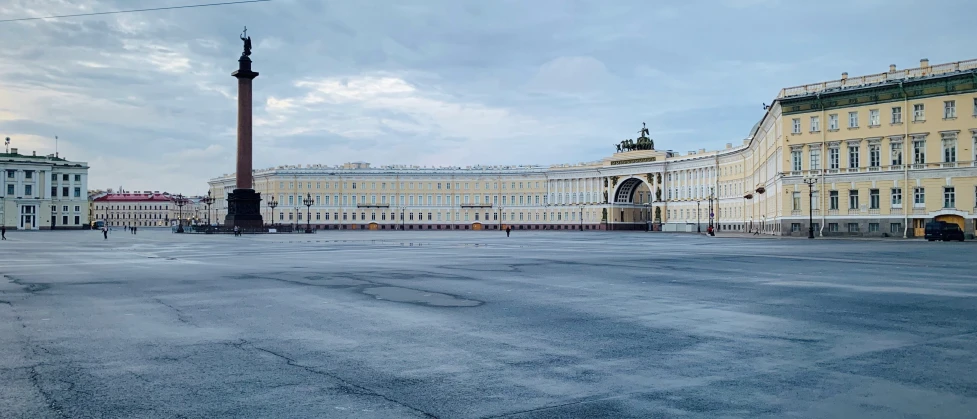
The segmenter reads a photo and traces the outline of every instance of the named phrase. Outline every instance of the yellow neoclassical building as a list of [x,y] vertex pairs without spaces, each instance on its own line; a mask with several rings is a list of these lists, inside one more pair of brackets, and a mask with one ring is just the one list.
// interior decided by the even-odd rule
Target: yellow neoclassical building
[[[977,60],[933,65],[922,59],[919,67],[854,77],[782,89],[741,144],[726,144],[722,150],[677,152],[657,149],[646,128],[638,139],[617,144],[613,155],[593,162],[573,165],[438,167],[398,166],[373,167],[362,162],[339,165],[281,166],[254,172],[254,188],[262,194],[266,223],[310,224],[317,229],[497,229],[509,226],[516,229],[705,231],[712,224],[718,233],[734,231],[781,235],[807,235],[811,220],[818,236],[870,236],[919,237],[926,221],[941,220],[958,224],[968,233],[974,233],[977,195]],[[235,188],[233,173],[209,181],[217,218],[226,215],[226,195]]]

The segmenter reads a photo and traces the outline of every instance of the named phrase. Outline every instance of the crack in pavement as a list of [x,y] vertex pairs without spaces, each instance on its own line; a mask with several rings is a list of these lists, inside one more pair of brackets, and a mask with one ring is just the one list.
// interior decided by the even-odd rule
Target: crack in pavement
[[29,378],[33,386],[42,396],[49,409],[59,417],[64,418],[70,417],[65,413],[60,405],[54,398],[51,392],[45,391],[41,383],[40,373],[37,370],[37,365],[30,367],[29,373]]
[[183,311],[176,307],[163,301],[159,298],[154,298],[154,302],[155,301],[160,304],[169,308],[175,312],[179,321],[185,324],[188,324],[194,326],[198,326],[194,322],[190,321],[188,317],[184,313]]
[[285,361],[287,365],[303,369],[307,372],[332,378],[347,387],[358,390],[358,394],[369,396],[378,397],[391,403],[404,407],[422,415],[427,418],[438,419],[438,416],[385,395],[364,386],[353,383],[335,374],[320,370],[313,367],[300,364],[292,358],[274,351],[252,345],[246,340],[241,339],[238,343],[228,342],[227,344],[242,350],[247,350],[244,345],[250,345],[251,349],[263,352],[269,354]]

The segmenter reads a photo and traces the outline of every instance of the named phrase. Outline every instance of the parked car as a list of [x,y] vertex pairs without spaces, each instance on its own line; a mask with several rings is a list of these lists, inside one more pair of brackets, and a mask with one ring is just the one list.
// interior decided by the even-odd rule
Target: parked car
[[963,230],[956,224],[942,221],[934,221],[926,224],[924,238],[929,241],[939,240],[944,241],[954,240],[961,241],[965,239]]

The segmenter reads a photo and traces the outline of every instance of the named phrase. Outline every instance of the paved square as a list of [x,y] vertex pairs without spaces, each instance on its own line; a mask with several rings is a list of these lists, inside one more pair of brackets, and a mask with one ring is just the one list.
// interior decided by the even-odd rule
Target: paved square
[[542,418],[546,417],[671,418],[977,417],[977,291],[973,243],[949,243],[727,238],[639,233],[513,232],[511,239],[498,232],[324,232],[314,235],[219,236],[179,235],[145,229],[135,236],[116,230],[104,241],[99,232],[9,232],[0,250],[0,417],[119,417]]

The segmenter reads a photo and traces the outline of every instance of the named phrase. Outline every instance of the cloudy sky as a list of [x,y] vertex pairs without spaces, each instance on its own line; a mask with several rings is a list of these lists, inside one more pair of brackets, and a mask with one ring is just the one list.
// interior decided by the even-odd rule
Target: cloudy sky
[[[634,137],[646,121],[658,148],[685,151],[741,141],[782,87],[838,78],[843,70],[855,75],[885,72],[890,64],[914,68],[924,56],[933,64],[977,58],[977,28],[972,22],[977,6],[972,0],[921,1],[901,0],[692,0],[676,1],[630,0],[420,0],[412,1],[336,0],[275,0],[265,3],[102,16],[0,23],[0,138],[9,136],[22,153],[52,154],[56,135],[62,157],[91,163],[89,187],[197,193],[206,191],[206,179],[234,171],[237,81],[230,76],[242,49],[238,35],[246,24],[254,43],[254,116],[255,169],[285,164],[333,164],[361,160],[381,165],[555,164],[597,160],[612,153],[615,142]],[[219,0],[1,0],[0,19],[209,3]]]

